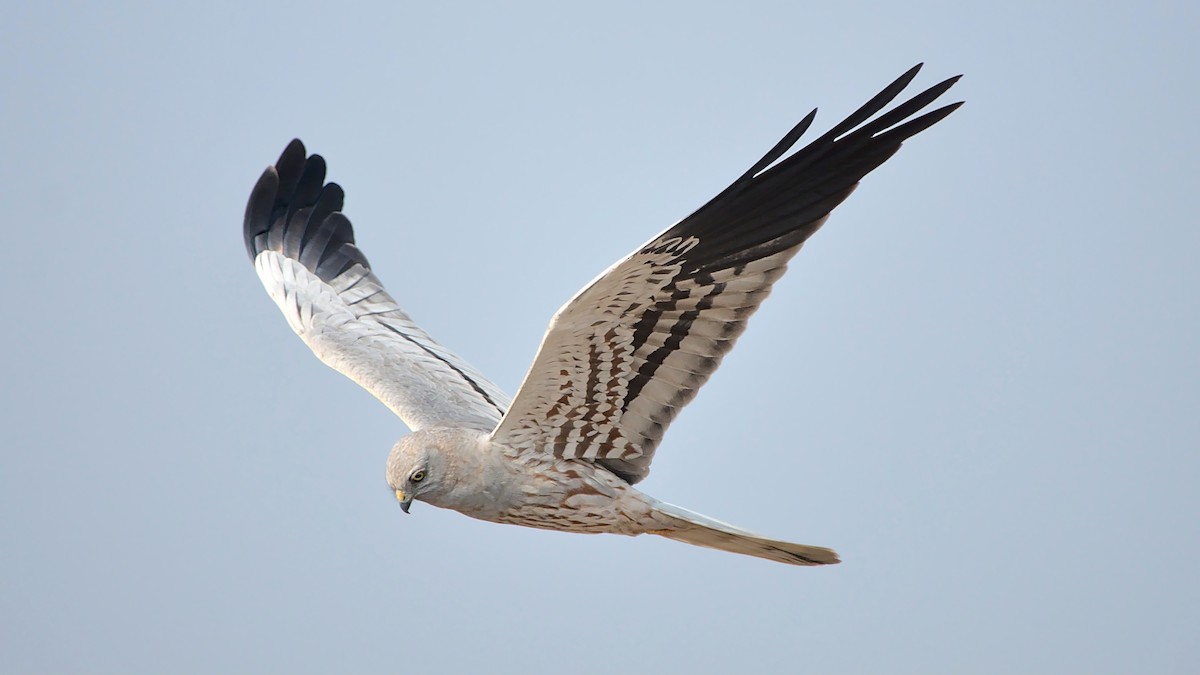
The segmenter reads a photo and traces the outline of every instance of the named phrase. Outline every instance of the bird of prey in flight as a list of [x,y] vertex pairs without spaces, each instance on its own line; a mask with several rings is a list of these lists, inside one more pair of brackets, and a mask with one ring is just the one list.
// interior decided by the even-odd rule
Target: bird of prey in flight
[[881,113],[919,72],[918,64],[841,122],[800,149],[788,154],[814,120],[815,109],[746,172],[706,204],[611,266],[569,300],[551,319],[540,348],[519,390],[512,399],[482,374],[418,327],[390,296],[355,243],[351,223],[343,213],[343,188],[325,181],[326,162],[295,139],[260,177],[250,196],[244,222],[245,243],[260,280],[293,329],[322,361],[359,383],[387,405],[413,432],[396,442],[386,463],[386,480],[406,513],[414,499],[488,521],[580,533],[654,534],[689,543],[801,566],[839,563],[834,550],[771,539],[656,499],[633,487],[647,475],[656,450],[670,423],[714,372],[801,246],[868,174],[897,152],[902,142],[950,115],[962,102],[919,114],[958,80],[952,77]]

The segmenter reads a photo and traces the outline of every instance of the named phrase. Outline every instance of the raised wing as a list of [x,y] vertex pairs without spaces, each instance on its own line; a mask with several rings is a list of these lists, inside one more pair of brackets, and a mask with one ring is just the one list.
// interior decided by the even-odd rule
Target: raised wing
[[372,272],[366,258],[356,246],[350,221],[341,212],[344,191],[335,183],[324,184],[325,161],[318,155],[307,156],[302,142],[293,140],[257,183],[248,202],[244,227],[245,242],[261,281],[294,330],[323,362],[354,380],[386,404],[413,430],[434,426],[451,426],[493,430],[510,402],[506,395],[466,362],[437,343],[403,313]]
[[561,457],[594,460],[634,484],[648,474],[653,454],[668,425],[713,373],[804,241],[824,223],[832,209],[849,196],[861,178],[895,154],[903,141],[944,118],[962,103],[953,104],[908,120],[952,86],[958,77],[942,82],[864,125],[903,90],[919,71],[918,64],[836,127],[772,167],[797,141],[815,118],[815,109],[739,179],[704,206],[606,271],[560,309],[551,321],[538,354],[509,411],[493,433],[493,440]]

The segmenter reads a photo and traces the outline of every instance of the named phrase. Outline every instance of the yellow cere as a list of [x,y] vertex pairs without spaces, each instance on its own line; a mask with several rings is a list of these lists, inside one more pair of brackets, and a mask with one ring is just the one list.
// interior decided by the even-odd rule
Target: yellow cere
[[398,501],[403,502],[406,498],[405,494],[402,490],[398,489],[395,492]]

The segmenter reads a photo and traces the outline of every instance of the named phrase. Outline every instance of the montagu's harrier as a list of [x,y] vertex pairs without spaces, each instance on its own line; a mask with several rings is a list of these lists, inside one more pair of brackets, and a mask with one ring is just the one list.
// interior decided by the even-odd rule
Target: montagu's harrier
[[896,153],[903,141],[945,118],[959,103],[917,115],[956,82],[956,76],[875,117],[916,77],[917,65],[835,127],[796,152],[786,155],[814,120],[815,109],[743,175],[705,205],[610,267],[565,304],[552,318],[539,351],[515,398],[511,399],[483,375],[419,328],[393,301],[356,245],[350,222],[342,213],[343,190],[325,179],[325,161],[294,140],[254,187],[245,214],[244,239],[261,281],[293,329],[322,361],[356,381],[392,409],[414,432],[395,443],[387,462],[386,479],[406,513],[414,499],[490,521],[582,533],[655,534],[685,542],[797,565],[838,563],[833,550],[770,539],[653,498],[632,487],[646,476],[666,428],[719,365],[790,260],[864,176]]

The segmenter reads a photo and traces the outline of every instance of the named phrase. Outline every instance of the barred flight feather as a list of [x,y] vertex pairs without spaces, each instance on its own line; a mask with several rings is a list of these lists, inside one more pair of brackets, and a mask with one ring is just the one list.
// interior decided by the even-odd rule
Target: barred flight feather
[[523,447],[529,452],[550,452],[560,458],[591,458],[632,484],[644,479],[666,427],[712,375],[803,243],[824,224],[831,210],[844,201],[866,175],[898,150],[902,141],[951,113],[959,104],[949,105],[895,127],[947,90],[959,78],[950,78],[866,124],[862,124],[894,99],[914,77],[919,67],[904,74],[851,116],[803,148],[783,158],[815,118],[811,113],[735,182],[708,203],[606,271],[555,314],[540,349],[510,409],[491,436],[492,442]]

